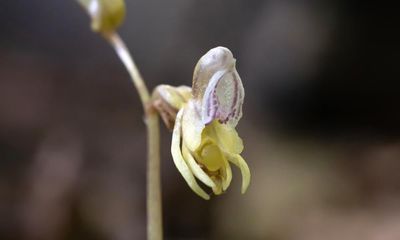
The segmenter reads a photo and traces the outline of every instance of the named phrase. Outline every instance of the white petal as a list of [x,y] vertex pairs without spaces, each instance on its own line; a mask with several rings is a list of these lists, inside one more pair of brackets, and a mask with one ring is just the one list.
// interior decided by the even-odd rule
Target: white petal
[[224,47],[217,47],[210,50],[204,55],[200,59],[196,65],[193,76],[193,95],[195,99],[200,100],[203,96],[206,89],[207,85],[209,85],[210,80],[217,71],[226,70],[230,69],[234,64],[235,60],[230,50]]
[[209,196],[197,183],[192,173],[182,156],[180,145],[181,145],[181,126],[182,116],[184,109],[182,109],[178,112],[173,132],[172,142],[171,149],[171,155],[172,153],[174,163],[178,170],[184,178],[187,183],[194,192],[203,198],[207,200],[209,200]]
[[203,124],[208,124],[213,121],[216,117],[217,112],[219,103],[218,100],[216,92],[217,86],[220,80],[226,72],[226,70],[221,70],[223,71],[218,71],[213,75],[209,81],[202,100],[202,109],[201,116]]
[[225,70],[217,71],[210,79],[202,100],[202,120],[204,124],[208,124],[215,119],[217,119],[222,123],[228,123],[235,128],[242,115],[242,106],[244,98],[244,89],[239,75],[234,67],[230,71]]
[[240,77],[238,73],[235,68],[235,70],[233,73],[234,83],[237,84],[237,89],[233,90],[236,92],[236,101],[233,101],[233,112],[231,112],[231,115],[228,120],[228,124],[234,127],[237,125],[242,116],[242,107],[244,100],[244,98],[245,94],[243,85]]

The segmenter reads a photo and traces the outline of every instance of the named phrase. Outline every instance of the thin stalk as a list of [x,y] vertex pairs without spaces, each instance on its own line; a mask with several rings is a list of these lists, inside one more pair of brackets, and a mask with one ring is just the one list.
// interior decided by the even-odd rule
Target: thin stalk
[[106,38],[113,47],[129,73],[132,81],[137,90],[141,100],[145,114],[145,121],[147,129],[147,145],[148,149],[147,176],[147,236],[148,240],[162,240],[162,211],[160,169],[160,152],[159,121],[157,113],[150,108],[150,95],[141,75],[129,52],[129,51],[124,43],[117,33],[113,33],[106,36]]

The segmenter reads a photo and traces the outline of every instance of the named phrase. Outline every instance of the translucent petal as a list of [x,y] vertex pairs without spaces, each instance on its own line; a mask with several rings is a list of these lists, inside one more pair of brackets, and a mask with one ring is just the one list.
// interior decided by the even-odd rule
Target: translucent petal
[[182,119],[183,109],[182,109],[178,112],[177,116],[174,129],[173,132],[171,148],[171,155],[172,153],[174,163],[178,170],[184,178],[187,183],[194,192],[203,198],[207,200],[209,200],[209,195],[199,186],[194,177],[193,174],[187,165],[182,155],[180,146],[181,144],[181,123]]
[[222,123],[227,123],[235,128],[242,115],[242,107],[244,99],[244,89],[240,78],[235,68],[228,71],[226,70],[217,71],[211,78],[208,84],[202,100],[202,120],[204,124],[208,124],[215,119],[217,119]]
[[215,183],[212,180],[203,170],[195,160],[189,151],[186,145],[183,142],[182,149],[183,156],[185,160],[195,176],[206,185],[212,188],[213,187],[215,187]]
[[193,82],[192,86],[194,99],[201,100],[207,87],[209,84],[210,80],[214,74],[218,71],[224,70],[228,70],[234,66],[235,60],[230,50],[224,47],[217,47],[210,50],[204,55],[200,59],[196,65],[193,75]]
[[[230,103],[232,104],[232,110],[228,120],[227,121],[228,125],[234,126],[235,128],[242,116],[242,107],[244,100],[244,98],[245,94],[243,85],[240,77],[236,69],[236,67],[231,74],[231,76],[234,80],[233,82],[235,85],[234,89],[230,88],[235,92],[234,98],[235,97]],[[217,94],[221,94],[217,92]],[[233,87],[232,84],[231,87]]]
[[250,183],[251,174],[248,166],[244,159],[238,154],[232,154],[226,153],[228,157],[229,162],[230,161],[238,167],[239,167],[240,170],[242,175],[242,185],[241,190],[242,194],[245,193]]
[[191,152],[195,152],[198,147],[200,146],[201,142],[201,135],[203,130],[205,126],[202,122],[200,118],[200,116],[196,109],[196,105],[195,107],[196,102],[194,100],[190,100],[187,105],[185,105],[184,111],[183,113],[182,124],[183,140],[188,148]]
[[219,105],[219,100],[216,93],[217,86],[220,80],[226,72],[226,70],[220,70],[222,71],[217,71],[211,78],[209,81],[204,94],[202,97],[201,117],[204,124],[208,124],[213,121],[216,117]]

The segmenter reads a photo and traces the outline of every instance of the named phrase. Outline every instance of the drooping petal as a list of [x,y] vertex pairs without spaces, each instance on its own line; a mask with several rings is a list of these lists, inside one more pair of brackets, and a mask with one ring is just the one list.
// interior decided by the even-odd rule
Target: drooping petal
[[182,109],[178,112],[173,132],[171,150],[171,155],[172,153],[174,163],[178,170],[184,178],[187,183],[194,192],[203,198],[207,200],[209,200],[209,195],[200,187],[196,181],[196,180],[191,171],[187,165],[182,155],[180,146],[181,144],[181,125],[182,117],[184,109]]
[[189,101],[185,107],[182,122],[182,130],[184,133],[183,140],[188,148],[191,152],[195,152],[196,150],[200,145],[202,140],[201,138],[201,134],[205,126],[202,122],[199,114],[197,111],[195,104],[195,100],[189,100]]
[[215,195],[219,195],[223,192],[222,190],[222,186],[221,179],[216,177],[213,177],[215,184],[216,182],[215,187],[212,188],[213,192]]
[[229,161],[230,161],[234,164],[240,169],[242,176],[242,183],[241,192],[242,194],[245,193],[250,183],[251,174],[248,166],[244,159],[238,154],[234,154],[226,153]]
[[226,190],[229,186],[231,182],[232,178],[232,171],[229,162],[224,157],[224,167],[223,169],[224,173],[224,177],[222,181],[222,187],[223,191],[227,191]]
[[183,143],[182,146],[182,150],[183,156],[185,160],[195,176],[206,185],[212,188],[215,187],[215,183],[212,180],[204,171],[198,164],[193,157],[190,152],[185,143]]

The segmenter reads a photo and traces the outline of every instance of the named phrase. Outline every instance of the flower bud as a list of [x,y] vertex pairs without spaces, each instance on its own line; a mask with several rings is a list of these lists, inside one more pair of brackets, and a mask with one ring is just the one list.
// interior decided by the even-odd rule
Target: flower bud
[[85,9],[88,13],[92,19],[91,26],[93,31],[102,33],[103,34],[108,34],[115,31],[122,23],[125,17],[125,4],[124,0],[77,0]]

